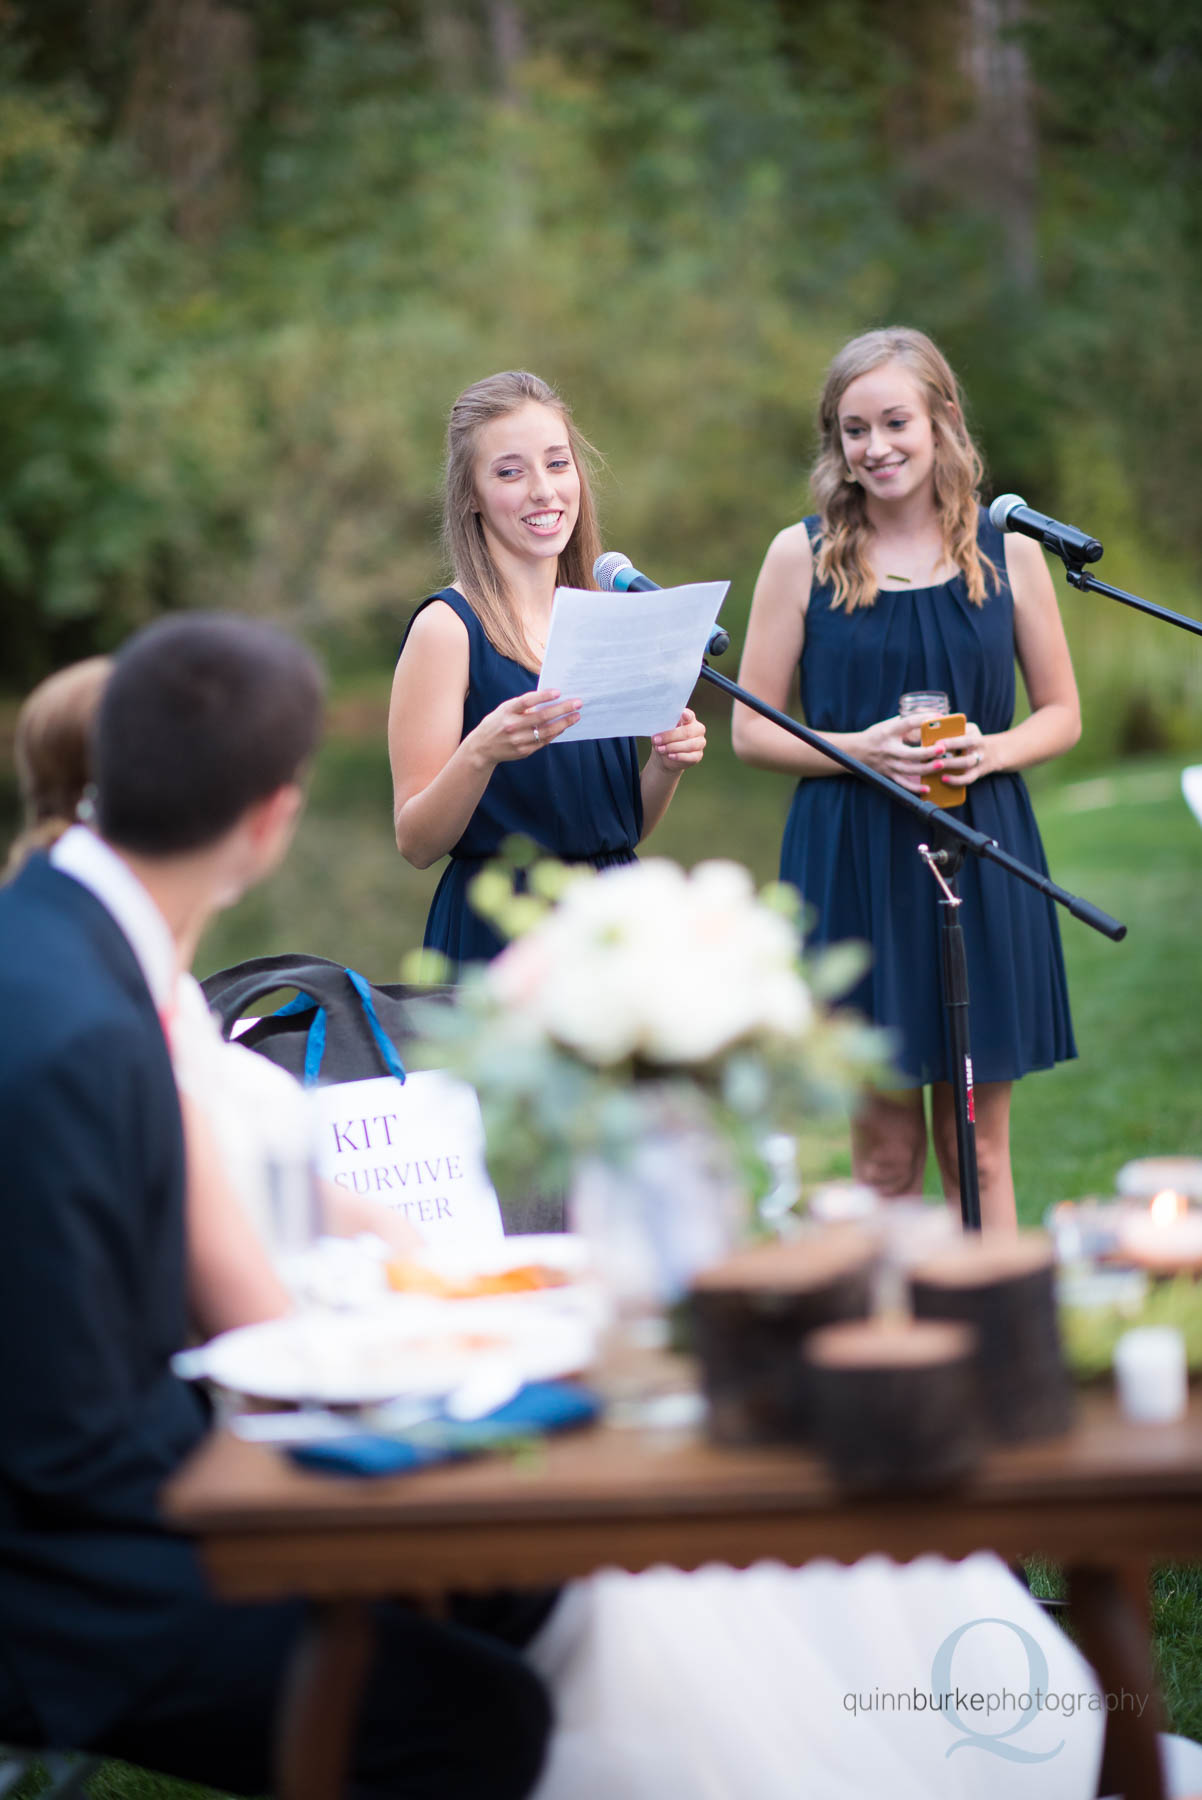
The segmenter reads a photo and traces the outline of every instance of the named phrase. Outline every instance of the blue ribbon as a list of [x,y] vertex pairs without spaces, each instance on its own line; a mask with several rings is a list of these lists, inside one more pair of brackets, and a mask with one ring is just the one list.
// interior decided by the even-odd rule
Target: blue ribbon
[[[317,1085],[326,1044],[327,1030],[327,1012],[308,994],[298,990],[296,997],[276,1010],[274,1017],[290,1016],[312,1011],[314,1015],[307,1036],[303,1072],[303,1086],[310,1088]],[[406,1070],[394,1046],[378,1020],[368,982],[357,972],[348,968],[344,971],[360,999],[366,1017],[388,1072],[403,1084],[406,1079]]]
[[406,1079],[406,1071],[395,1047],[378,1020],[369,984],[357,971],[347,968],[345,972],[361,999],[368,1021],[389,1073],[403,1084]]
[[293,1016],[312,1010],[314,1016],[307,1035],[303,1071],[303,1084],[307,1089],[317,1084],[326,1041],[326,1013],[311,996],[298,989],[296,998],[277,1009],[273,1017]]

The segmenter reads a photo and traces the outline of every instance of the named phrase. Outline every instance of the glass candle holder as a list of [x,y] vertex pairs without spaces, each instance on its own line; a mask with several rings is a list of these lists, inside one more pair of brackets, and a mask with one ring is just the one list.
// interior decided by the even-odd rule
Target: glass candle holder
[[1180,1193],[1163,1189],[1146,1207],[1132,1201],[1122,1208],[1117,1251],[1121,1258],[1156,1275],[1202,1274],[1202,1209],[1191,1207]]
[[1054,1242],[1058,1262],[1062,1265],[1083,1263],[1092,1264],[1112,1258],[1118,1251],[1121,1230],[1126,1210],[1121,1202],[1090,1196],[1077,1200],[1062,1200],[1047,1209],[1043,1222]]
[[1150,1201],[1165,1190],[1184,1196],[1187,1201],[1202,1202],[1202,1157],[1186,1155],[1171,1155],[1142,1158],[1127,1162],[1119,1171],[1116,1180],[1116,1192],[1125,1199]]

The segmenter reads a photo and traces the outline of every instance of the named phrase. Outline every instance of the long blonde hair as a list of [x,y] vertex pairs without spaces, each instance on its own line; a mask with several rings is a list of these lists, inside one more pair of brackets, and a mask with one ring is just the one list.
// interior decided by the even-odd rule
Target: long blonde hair
[[91,779],[91,733],[112,665],[109,657],[97,656],[69,665],[48,677],[30,692],[19,711],[15,730],[14,756],[23,811],[23,829],[11,848],[4,873],[11,878],[35,850],[50,848],[75,820],[80,802]]
[[838,422],[838,404],[850,383],[886,362],[899,361],[919,383],[930,414],[934,440],[934,496],[946,556],[963,574],[969,599],[981,606],[989,587],[999,586],[998,568],[977,546],[979,489],[983,474],[982,459],[966,428],[962,398],[955,375],[937,346],[922,332],[909,327],[888,327],[859,335],[844,346],[829,366],[819,406],[820,451],[809,478],[822,523],[816,575],[833,586],[832,607],[853,610],[874,603],[878,585],[867,555],[869,528],[863,487],[849,479]]
[[448,425],[442,532],[444,551],[460,587],[476,612],[491,644],[501,653],[531,669],[539,666],[510,604],[504,580],[490,552],[481,522],[475,476],[475,454],[480,428],[532,401],[552,408],[561,416],[580,481],[580,509],[572,535],[558,559],[557,582],[562,585],[585,589],[593,588],[593,565],[602,548],[589,476],[595,452],[576,427],[566,403],[549,384],[527,371],[505,371],[480,380],[463,391],[453,404]]

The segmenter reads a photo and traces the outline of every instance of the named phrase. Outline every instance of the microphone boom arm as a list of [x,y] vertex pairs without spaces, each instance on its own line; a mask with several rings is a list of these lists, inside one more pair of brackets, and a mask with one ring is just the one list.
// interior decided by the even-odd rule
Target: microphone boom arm
[[855,776],[959,842],[962,849],[996,863],[1065,908],[1073,916],[1116,943],[1126,937],[1127,927],[1088,901],[1069,893],[1041,872],[1029,866],[1000,848],[996,841],[949,816],[947,809],[938,807],[884,776],[715,670],[703,661],[699,677],[789,732]]
[[1096,592],[1196,635],[1202,636],[1202,622],[1158,605],[1150,601],[1097,579],[1073,559],[1059,550],[1065,565],[1065,576],[1070,585],[1082,592]]
[[989,521],[1000,531],[1017,531],[1038,541],[1046,551],[1062,560],[1069,585],[1083,592],[1096,592],[1196,635],[1202,636],[1202,622],[1171,610],[1102,581],[1085,571],[1085,564],[1099,560],[1104,552],[1101,543],[1088,535],[1029,508],[1020,496],[1008,494],[996,497],[989,509]]

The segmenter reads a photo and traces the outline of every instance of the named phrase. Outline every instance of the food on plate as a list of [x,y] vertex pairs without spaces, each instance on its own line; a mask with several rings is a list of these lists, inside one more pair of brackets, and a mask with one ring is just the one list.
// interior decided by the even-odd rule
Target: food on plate
[[445,1299],[466,1299],[531,1292],[568,1285],[570,1277],[564,1270],[535,1262],[497,1270],[450,1275],[417,1261],[396,1258],[385,1266],[389,1286],[396,1292],[422,1294]]

